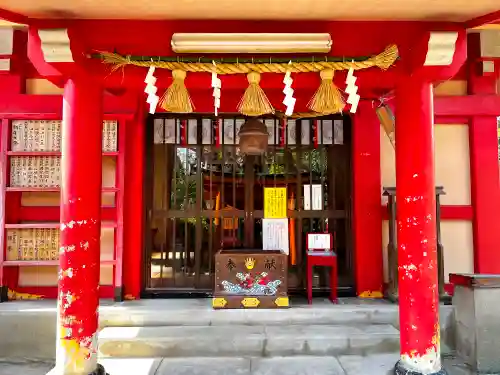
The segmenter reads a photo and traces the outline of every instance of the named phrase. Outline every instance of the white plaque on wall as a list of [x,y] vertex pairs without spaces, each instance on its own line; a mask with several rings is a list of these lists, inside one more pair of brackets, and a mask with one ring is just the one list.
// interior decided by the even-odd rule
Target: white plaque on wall
[[212,143],[212,120],[208,118],[203,118],[202,121],[202,144],[207,145],[213,144]]
[[268,144],[270,145],[274,145],[276,144],[275,135],[275,120],[273,119],[266,119],[265,122],[268,134]]
[[154,131],[154,142],[156,145],[162,143],[163,143],[163,129],[164,125],[163,123],[163,119],[159,118],[155,118],[154,123],[154,127],[153,125]]
[[296,135],[296,120],[291,119],[287,121],[287,144],[290,145],[295,145],[296,143],[297,138]]
[[343,120],[335,120],[334,123],[334,144],[343,145],[344,143],[343,124]]
[[227,145],[234,144],[235,135],[234,130],[235,132],[234,125],[234,120],[232,119],[224,119],[223,122],[223,130],[224,138],[223,143]]
[[240,140],[239,134],[241,127],[244,124],[245,120],[243,119],[237,119],[235,120],[236,130],[236,144],[239,144],[239,138]]
[[262,219],[262,230],[263,250],[280,250],[289,255],[289,246],[288,223],[288,218],[282,219]]
[[195,119],[189,119],[187,123],[188,129],[187,128],[188,140],[188,144],[197,144],[197,120]]
[[311,210],[311,200],[312,202],[312,210],[322,210],[323,194],[322,188],[323,188],[321,184],[313,184],[311,185],[307,184],[303,186],[304,200],[304,210]]
[[311,144],[311,139],[310,135],[311,129],[311,124],[310,120],[302,120],[301,123],[301,144],[303,145],[307,145]]
[[180,136],[180,124],[176,119],[170,118],[165,120],[164,133],[164,137],[165,143],[172,144],[176,144],[174,143],[180,144],[181,137]]
[[323,120],[318,123],[319,128],[318,130],[320,143],[325,145],[329,145],[333,144],[333,132],[334,134],[333,127],[333,121],[331,120]]

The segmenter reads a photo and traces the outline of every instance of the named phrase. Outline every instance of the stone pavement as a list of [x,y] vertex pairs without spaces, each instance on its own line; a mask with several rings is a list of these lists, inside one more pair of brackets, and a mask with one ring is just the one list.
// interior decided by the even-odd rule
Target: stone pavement
[[[128,359],[104,359],[100,361],[105,367],[109,375],[320,375],[389,375],[398,357],[397,353],[377,354],[366,356],[316,357],[309,356],[305,357],[245,358],[178,358],[150,359],[146,358]],[[0,362],[0,375],[45,375],[52,367],[50,363],[30,362]],[[449,357],[444,362],[449,375],[473,375],[460,362],[453,358]]]
[[3,358],[0,362],[0,375],[45,375],[53,366],[53,364],[48,362],[22,361],[10,361]]

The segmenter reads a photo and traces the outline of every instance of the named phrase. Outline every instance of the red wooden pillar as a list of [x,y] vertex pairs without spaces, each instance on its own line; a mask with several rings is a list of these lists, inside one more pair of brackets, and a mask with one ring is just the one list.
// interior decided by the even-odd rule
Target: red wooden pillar
[[63,100],[62,142],[61,221],[57,336],[56,373],[60,375],[83,375],[104,373],[102,367],[97,365],[97,338],[99,295],[101,213],[102,169],[102,93],[100,87],[88,77],[80,75],[66,82]]
[[395,368],[396,374],[434,374],[442,371],[439,342],[439,313],[436,232],[434,170],[433,99],[431,83],[415,78],[404,78],[398,85],[396,92],[396,182],[398,259],[399,271],[399,301],[400,323],[401,357]]
[[[498,261],[500,236],[497,216],[500,206],[497,121],[496,116],[472,116],[469,121],[469,139],[471,186],[471,203],[474,211],[473,220],[474,262],[474,272],[484,274],[500,274],[500,262]],[[472,33],[468,36],[468,94],[473,95],[491,95],[500,94],[496,88],[496,77],[483,74],[481,55],[481,33]],[[500,116],[500,107],[497,115]]]
[[381,298],[383,289],[383,261],[381,221],[382,223],[381,202],[380,146],[380,123],[371,102],[362,100],[353,119],[352,153],[353,157],[353,178],[354,184],[353,188],[354,202],[353,228],[356,264],[355,269],[356,292],[359,297]]
[[124,274],[124,279],[125,299],[135,299],[139,298],[142,287],[142,272],[143,267],[142,258],[144,228],[143,223],[143,214],[144,210],[143,193],[145,142],[145,124],[144,115],[141,105],[137,112],[135,120],[127,123],[126,148],[126,182],[124,212],[124,227],[125,247],[124,251],[123,268],[126,272]]
[[469,126],[470,159],[471,179],[471,195],[474,214],[473,221],[473,229],[475,272],[483,274],[500,274],[499,248],[500,238],[500,233],[498,225],[498,213],[500,206],[498,150],[497,121],[496,117],[488,117],[476,116],[470,119]]

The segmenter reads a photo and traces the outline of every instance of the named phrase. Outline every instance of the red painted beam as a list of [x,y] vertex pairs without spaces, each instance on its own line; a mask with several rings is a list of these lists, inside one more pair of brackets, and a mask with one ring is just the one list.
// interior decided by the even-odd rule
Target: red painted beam
[[469,120],[469,117],[465,116],[435,116],[434,119],[434,124],[443,125],[449,125],[464,124],[468,124]]
[[[40,114],[52,114],[62,116],[62,106],[63,102],[62,95],[5,95],[0,93],[0,116],[13,115],[21,115],[25,118],[30,115],[38,119]],[[127,95],[119,97],[112,95],[104,95],[104,114],[126,114],[135,115],[137,100],[133,95]]]
[[[460,220],[469,221],[473,220],[474,215],[472,206],[454,206],[446,205],[441,207],[441,221],[454,220]],[[387,205],[381,205],[382,219],[384,220],[389,220],[389,214]]]
[[0,8],[0,19],[6,20],[6,21],[19,24],[29,25],[30,24],[30,20],[27,16],[14,12],[8,10],[3,8]]
[[[147,72],[147,68],[140,68],[131,66],[114,72],[110,72],[110,68],[101,64],[96,67],[92,68],[92,73],[103,79],[106,88],[121,88],[126,87],[140,90],[144,90],[144,79]],[[397,71],[393,69],[383,72],[376,68],[372,68],[356,72],[357,84],[366,97],[367,92],[373,89],[389,91],[392,88],[397,78]],[[319,86],[321,81],[318,73],[313,72],[309,73],[302,73],[292,74],[294,90],[316,90]],[[187,73],[185,84],[188,90],[211,90],[211,75],[207,73]],[[220,75],[223,93],[227,90],[239,90],[244,91],[248,86],[248,81],[245,74],[236,74],[234,75]],[[261,76],[260,86],[265,90],[274,89],[283,90],[283,79],[282,74],[263,73]],[[160,92],[169,87],[172,81],[171,72],[164,69],[157,69],[155,73],[157,80],[156,86],[158,87]],[[345,88],[346,71],[337,71],[334,80],[336,85],[341,88]]]
[[440,116],[470,117],[472,116],[500,116],[500,95],[472,95],[468,96],[443,96],[435,97],[434,102],[434,116]]
[[[47,221],[58,222],[60,217],[60,206],[20,206],[19,211],[19,221],[36,222],[45,222]],[[116,209],[113,207],[103,207],[101,211],[101,217],[103,222],[112,222],[116,221]]]
[[475,28],[486,24],[499,23],[500,21],[500,10],[498,10],[478,17],[476,17],[465,22],[465,24],[466,28],[470,29],[471,28]]

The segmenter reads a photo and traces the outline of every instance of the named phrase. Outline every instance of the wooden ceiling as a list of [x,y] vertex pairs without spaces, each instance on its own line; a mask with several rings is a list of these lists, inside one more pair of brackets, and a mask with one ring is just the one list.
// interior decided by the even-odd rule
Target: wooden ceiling
[[254,0],[250,3],[232,0],[69,0],[0,0],[0,8],[31,17],[42,18],[128,19],[224,19],[269,20],[292,20],[296,19],[311,20],[413,20],[464,21],[499,10],[499,0],[347,0]]

